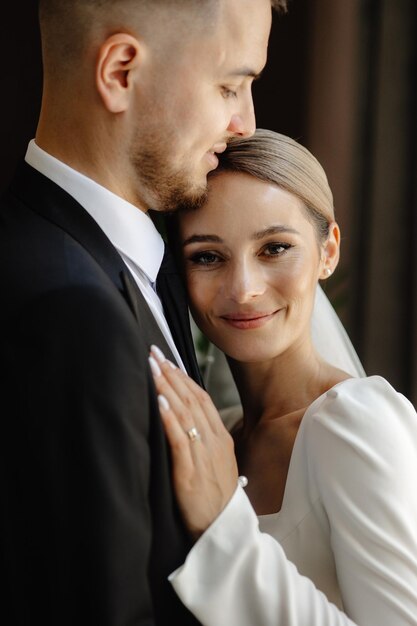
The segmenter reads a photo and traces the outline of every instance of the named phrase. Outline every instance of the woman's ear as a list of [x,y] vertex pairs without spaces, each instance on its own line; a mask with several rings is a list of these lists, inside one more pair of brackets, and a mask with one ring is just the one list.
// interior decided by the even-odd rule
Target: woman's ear
[[127,33],[119,33],[111,36],[101,45],[99,52],[96,67],[96,86],[103,102],[108,111],[115,114],[124,112],[128,109],[132,91],[133,76],[135,71],[139,68],[141,57],[141,46],[137,39]]
[[336,268],[339,261],[340,251],[340,230],[336,222],[332,222],[329,226],[329,234],[327,239],[321,247],[321,255],[319,279],[328,279],[332,274]]

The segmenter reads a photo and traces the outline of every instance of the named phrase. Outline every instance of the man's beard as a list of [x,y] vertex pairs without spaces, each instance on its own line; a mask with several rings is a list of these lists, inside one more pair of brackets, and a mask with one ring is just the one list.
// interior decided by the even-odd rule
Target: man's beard
[[166,156],[169,152],[168,147],[170,143],[169,139],[163,143],[153,139],[142,137],[139,143],[140,147],[135,150],[131,159],[138,177],[137,192],[139,204],[158,211],[167,212],[174,212],[179,209],[194,210],[203,205],[207,197],[207,182],[199,185],[192,181],[190,173],[183,169],[176,169]]

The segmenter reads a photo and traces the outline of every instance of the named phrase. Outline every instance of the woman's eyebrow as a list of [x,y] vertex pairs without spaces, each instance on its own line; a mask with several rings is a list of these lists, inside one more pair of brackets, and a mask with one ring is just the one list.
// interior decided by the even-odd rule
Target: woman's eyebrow
[[297,230],[291,227],[284,225],[279,225],[275,226],[271,226],[255,233],[252,237],[252,239],[257,240],[261,239],[268,236],[282,233],[301,234]]
[[[300,234],[297,230],[289,226],[283,225],[277,225],[268,227],[257,232],[252,235],[252,240],[259,240],[272,235],[283,233]],[[182,246],[184,247],[191,244],[198,243],[204,243],[208,242],[215,243],[223,243],[223,239],[217,235],[211,234],[195,234],[184,240]]]
[[183,247],[194,243],[207,242],[218,243],[222,243],[223,241],[219,236],[215,235],[206,234],[202,235],[198,234],[194,234],[183,242]]

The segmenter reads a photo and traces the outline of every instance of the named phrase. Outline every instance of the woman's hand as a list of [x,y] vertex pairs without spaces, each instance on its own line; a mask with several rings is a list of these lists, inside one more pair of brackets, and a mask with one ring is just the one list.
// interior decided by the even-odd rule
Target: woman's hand
[[160,412],[166,435],[171,446],[173,462],[173,481],[179,505],[185,522],[192,535],[197,538],[202,534],[221,512],[232,496],[237,486],[238,474],[233,442],[208,394],[178,368],[168,361],[157,347],[152,346],[151,351],[150,364],[158,394]]

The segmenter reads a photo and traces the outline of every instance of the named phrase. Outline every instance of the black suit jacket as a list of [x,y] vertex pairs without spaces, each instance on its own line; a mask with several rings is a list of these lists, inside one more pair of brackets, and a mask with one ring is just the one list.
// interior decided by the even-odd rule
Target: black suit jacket
[[[41,623],[45,626],[128,626],[177,623],[196,624],[190,613],[178,602],[166,576],[183,562],[190,544],[179,515],[171,485],[169,452],[160,422],[154,386],[147,360],[150,343],[158,343],[169,355],[169,350],[142,296],[117,251],[87,212],[72,197],[25,163],[0,204],[0,286],[2,293],[0,316],[2,337],[0,381],[1,423],[1,495],[2,499],[1,560],[6,587],[0,612],[9,626]],[[165,259],[158,284],[174,337],[190,373],[199,380],[188,323],[186,303],[176,272]]]

